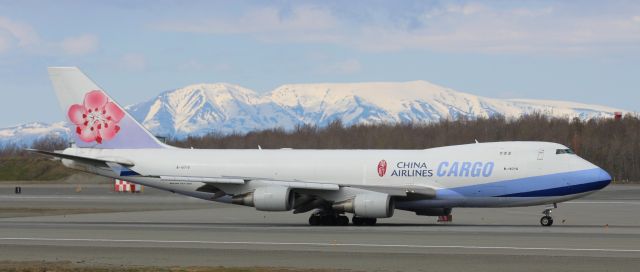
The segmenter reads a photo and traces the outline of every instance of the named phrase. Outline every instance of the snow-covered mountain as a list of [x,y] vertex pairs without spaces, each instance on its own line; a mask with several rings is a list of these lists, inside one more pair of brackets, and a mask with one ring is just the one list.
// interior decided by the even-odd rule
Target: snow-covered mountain
[[61,137],[66,139],[69,132],[65,122],[60,122],[49,124],[38,122],[34,122],[12,127],[0,129],[0,147],[9,145],[26,146],[30,146],[35,141],[43,137],[50,136],[54,136]]
[[249,131],[267,128],[280,127],[290,128],[299,122],[298,118],[265,96],[261,96],[251,90],[235,85],[223,83],[216,84],[202,84],[192,85],[179,89],[162,93],[154,99],[127,107],[127,109],[136,119],[140,121],[156,135],[167,137],[184,137],[188,135],[201,135],[209,133],[221,133],[225,134],[235,132],[244,133]]
[[269,94],[272,100],[299,117],[302,122],[323,125],[340,118],[347,125],[364,123],[368,124],[405,122],[412,123],[430,122],[445,119],[488,117],[498,114],[508,117],[518,117],[528,113],[539,112],[550,116],[588,119],[595,117],[613,116],[614,112],[621,110],[608,107],[568,102],[515,99],[510,100],[486,98],[453,90],[424,81],[399,82],[398,83],[384,82],[336,84],[298,84],[281,86]]
[[[308,124],[323,126],[339,118],[346,125],[392,123],[424,123],[446,119],[487,117],[499,114],[508,117],[516,117],[529,113],[538,112],[552,116],[584,119],[613,116],[614,112],[623,110],[607,107],[569,102],[517,99],[493,99],[460,92],[424,81],[388,82],[321,84],[297,84],[283,85],[268,93],[261,95],[249,89],[226,83],[192,85],[175,90],[164,92],[150,100],[129,106],[127,110],[157,136],[182,138],[191,135],[203,135],[209,133],[245,133],[251,131],[273,128],[291,129],[297,125]],[[51,132],[60,134],[66,131],[60,122],[49,126],[39,123],[0,130],[0,144],[7,142],[28,143],[39,136]]]

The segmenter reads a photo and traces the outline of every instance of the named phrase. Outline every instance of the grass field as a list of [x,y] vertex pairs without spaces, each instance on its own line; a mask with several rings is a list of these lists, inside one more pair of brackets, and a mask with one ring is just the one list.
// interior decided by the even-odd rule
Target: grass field
[[3,181],[12,180],[10,181],[21,180],[58,180],[66,178],[77,172],[63,166],[60,161],[51,160],[50,158],[31,156],[26,156],[22,157],[4,157],[0,158],[0,180]]

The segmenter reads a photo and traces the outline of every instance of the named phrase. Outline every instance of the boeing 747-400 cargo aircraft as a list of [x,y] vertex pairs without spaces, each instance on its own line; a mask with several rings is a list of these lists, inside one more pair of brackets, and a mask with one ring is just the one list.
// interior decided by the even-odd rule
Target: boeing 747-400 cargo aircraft
[[126,180],[147,186],[207,200],[249,206],[261,211],[292,211],[298,213],[314,211],[308,220],[310,225],[349,225],[349,219],[345,214],[353,214],[351,221],[354,225],[374,225],[377,218],[390,218],[396,209],[411,211],[423,216],[448,216],[454,207],[504,207],[548,205],[540,222],[544,226],[553,225],[551,210],[557,203],[581,197],[601,189],[611,182],[611,176],[600,168],[576,155],[570,148],[559,144],[544,142],[507,142],[477,143],[418,150],[206,150],[175,148],[162,143],[133,118],[103,90],[75,67],[55,67],[48,70],[60,104],[72,126],[73,146],[62,151],[34,151],[59,158],[65,166],[102,176]]

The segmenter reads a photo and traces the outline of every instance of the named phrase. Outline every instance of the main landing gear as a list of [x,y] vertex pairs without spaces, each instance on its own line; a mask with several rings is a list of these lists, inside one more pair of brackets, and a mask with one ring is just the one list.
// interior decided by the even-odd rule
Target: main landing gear
[[557,208],[557,204],[555,202],[553,205],[553,208],[549,208],[545,209],[542,213],[545,215],[540,219],[540,224],[547,227],[553,225],[553,218],[551,217],[551,213],[553,209]]
[[372,226],[376,224],[377,223],[377,219],[375,218],[365,218],[354,216],[352,220],[352,223],[356,226]]
[[316,212],[311,215],[309,219],[309,225],[314,226],[347,226],[349,223],[349,218],[343,215],[335,213],[330,213]]
[[[349,226],[349,218],[342,214],[333,213],[329,213],[322,211],[318,211],[309,216],[309,225],[314,226]],[[353,225],[358,226],[374,226],[377,222],[377,218],[365,218],[353,216],[352,221]]]

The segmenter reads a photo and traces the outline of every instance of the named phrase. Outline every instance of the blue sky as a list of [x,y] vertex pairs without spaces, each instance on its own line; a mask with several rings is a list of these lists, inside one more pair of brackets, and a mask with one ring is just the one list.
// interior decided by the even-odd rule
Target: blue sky
[[489,97],[566,100],[605,105],[640,112],[640,1],[259,1],[0,1],[0,93],[0,128],[32,121],[55,122],[63,119],[46,74],[47,66],[79,66],[123,105],[151,99],[160,92],[195,83],[224,82],[239,84],[262,93],[286,83],[344,82],[425,80],[458,90]]

